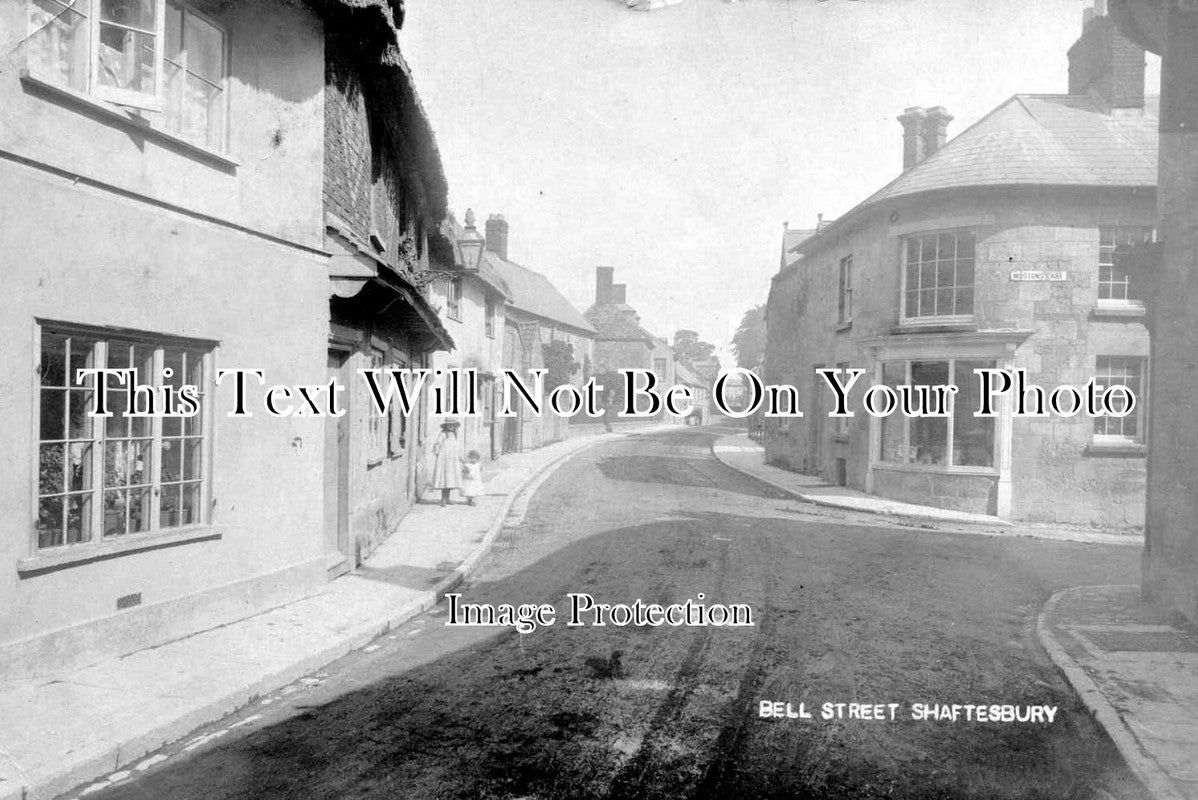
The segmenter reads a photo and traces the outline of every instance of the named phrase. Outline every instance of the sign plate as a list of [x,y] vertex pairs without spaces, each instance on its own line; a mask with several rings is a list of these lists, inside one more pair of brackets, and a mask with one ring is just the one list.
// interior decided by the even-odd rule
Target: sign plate
[[1010,281],[1043,281],[1058,282],[1067,280],[1068,275],[1067,271],[1059,270],[1016,270],[1010,272]]

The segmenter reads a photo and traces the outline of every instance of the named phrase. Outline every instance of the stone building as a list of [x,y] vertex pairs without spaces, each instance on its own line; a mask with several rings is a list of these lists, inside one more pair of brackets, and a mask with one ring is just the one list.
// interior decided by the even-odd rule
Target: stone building
[[[776,419],[764,431],[770,461],[869,492],[912,502],[1022,519],[1140,526],[1144,519],[1145,403],[1148,345],[1144,304],[1112,257],[1116,246],[1152,239],[1155,214],[1156,118],[1144,97],[1144,53],[1114,31],[1108,18],[1091,16],[1071,52],[1068,95],[1016,95],[947,143],[948,113],[942,108],[910,108],[899,118],[903,128],[903,174],[836,220],[786,245],[794,255],[773,279],[768,307],[764,380],[798,386],[802,418]],[[1024,368],[1032,381],[1050,390],[1061,384],[1126,384],[1141,398],[1136,412],[1124,418],[1012,418],[1008,402],[995,420],[975,417],[979,387],[973,368]],[[861,390],[854,393],[851,418],[828,418],[833,395],[814,371],[820,367],[866,369],[858,386],[956,383],[960,388],[950,418],[869,417],[860,409]]]
[[[399,2],[222,3],[163,0],[103,5],[97,0],[24,0],[0,4],[0,39],[20,45],[0,53],[0,99],[8,122],[0,128],[0,235],[8,258],[0,314],[4,462],[0,475],[0,678],[14,679],[61,670],[219,625],[318,591],[332,569],[353,559],[352,534],[373,535],[375,509],[390,514],[380,473],[359,482],[375,453],[348,436],[371,437],[388,460],[402,441],[363,418],[357,396],[347,430],[328,428],[319,417],[266,414],[258,380],[248,380],[249,416],[233,418],[235,384],[215,377],[221,368],[261,369],[266,385],[320,384],[352,358],[365,363],[381,342],[380,358],[424,359],[429,349],[449,344],[433,313],[403,277],[422,257],[420,236],[410,259],[401,238],[441,214],[445,193],[436,151],[394,47]],[[197,387],[197,416],[131,416],[115,391],[112,417],[88,415],[97,384],[75,373],[80,368],[129,368],[159,398],[185,384]],[[394,185],[400,162],[420,179],[418,211],[404,228],[382,211],[379,183]],[[367,134],[395,150],[390,162],[363,148]],[[361,45],[351,58],[347,37]]]
[[[665,390],[676,382],[674,351],[667,342],[642,327],[638,312],[627,303],[627,284],[613,284],[614,268],[605,266],[596,267],[596,283],[595,302],[585,314],[597,331],[595,346],[596,374],[608,374],[625,369],[650,369],[656,377],[658,390]],[[623,404],[622,383],[615,387],[607,387],[612,393],[614,407]]]
[[1198,392],[1198,375],[1189,368],[1198,339],[1198,306],[1193,277],[1198,270],[1198,100],[1198,7],[1180,0],[1112,0],[1112,14],[1124,34],[1162,57],[1158,211],[1162,243],[1137,275],[1150,291],[1149,310],[1154,339],[1151,366],[1149,456],[1143,590],[1157,604],[1198,624],[1198,497],[1192,479],[1198,469],[1198,426],[1194,422],[1193,399]]

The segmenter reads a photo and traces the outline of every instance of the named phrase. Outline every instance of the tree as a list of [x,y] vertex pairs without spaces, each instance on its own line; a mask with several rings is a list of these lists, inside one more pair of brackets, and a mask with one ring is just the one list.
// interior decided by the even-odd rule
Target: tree
[[732,348],[736,356],[738,367],[751,369],[757,366],[764,355],[766,342],[765,305],[761,304],[745,312],[732,342]]
[[693,369],[695,364],[712,358],[715,351],[715,346],[708,342],[700,340],[697,332],[687,329],[682,329],[675,332],[673,346],[676,361],[683,363]]
[[552,388],[569,382],[572,376],[577,373],[581,365],[574,358],[574,352],[572,344],[563,340],[555,340],[542,345],[542,358],[547,371],[546,380],[548,387]]

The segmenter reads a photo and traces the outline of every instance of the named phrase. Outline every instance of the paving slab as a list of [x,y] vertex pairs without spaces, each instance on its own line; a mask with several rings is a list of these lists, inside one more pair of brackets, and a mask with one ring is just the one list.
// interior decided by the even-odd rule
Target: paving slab
[[1038,620],[1038,636],[1050,655],[1097,721],[1104,727],[1130,767],[1156,800],[1198,800],[1198,632],[1143,601],[1139,586],[1082,586],[1063,590],[1050,598]]

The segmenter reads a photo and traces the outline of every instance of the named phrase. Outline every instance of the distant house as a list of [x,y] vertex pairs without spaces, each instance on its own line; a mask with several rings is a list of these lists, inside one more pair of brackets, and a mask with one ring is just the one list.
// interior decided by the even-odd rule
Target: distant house
[[[880,495],[920,503],[1021,519],[1139,525],[1144,521],[1144,415],[1149,337],[1137,288],[1114,263],[1115,247],[1153,238],[1158,120],[1144,93],[1144,55],[1100,16],[1091,19],[1071,52],[1068,95],[1016,95],[946,144],[949,116],[943,108],[908,108],[903,115],[903,174],[839,218],[815,231],[785,233],[782,268],[772,282],[767,314],[766,382],[797,385],[804,418],[777,420],[765,432],[770,461]],[[979,400],[974,368],[1026,368],[1031,381],[1050,390],[1061,384],[1126,384],[1142,399],[1137,410],[1128,417],[1012,418],[1008,403],[998,418],[975,418]],[[855,418],[828,419],[833,395],[814,372],[818,368],[865,368],[860,390],[873,383],[960,386],[950,418],[869,417],[854,396]]]
[[[498,375],[503,366],[504,333],[506,325],[505,306],[510,292],[500,273],[489,259],[483,257],[477,272],[458,271],[454,250],[446,250],[444,263],[434,255],[433,266],[443,271],[440,277],[430,284],[429,300],[439,309],[440,320],[454,340],[454,350],[435,353],[430,364],[434,370],[475,370],[478,377],[476,402],[480,416],[459,415],[457,419],[462,423],[459,433],[464,452],[477,451],[485,461],[500,455],[502,431],[495,421],[495,398]],[[436,417],[430,404],[427,409],[425,449],[432,444],[445,417]],[[445,223],[444,235],[447,240],[456,242],[465,236],[465,229],[452,218]],[[473,212],[467,210],[466,225],[473,227]],[[431,453],[424,452],[425,466],[431,463]]]
[[[508,260],[509,222],[500,215],[490,215],[487,221],[485,261],[503,281],[508,293],[504,319],[504,368],[516,370],[527,382],[530,369],[551,368],[546,358],[547,354],[559,353],[577,364],[570,375],[551,375],[546,378],[546,394],[553,388],[552,381],[568,382],[580,387],[589,376],[587,370],[594,357],[595,328],[558,290],[546,276]],[[519,452],[567,438],[570,419],[554,413],[546,407],[540,417],[534,416],[527,404],[520,402],[518,416],[499,418],[495,423],[503,432],[498,434],[501,452]]]

